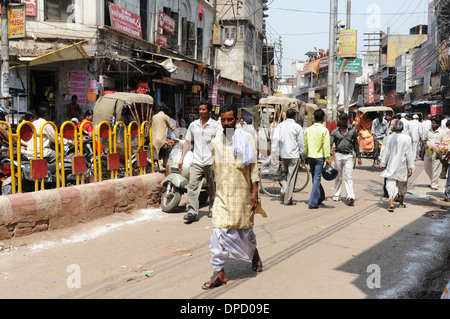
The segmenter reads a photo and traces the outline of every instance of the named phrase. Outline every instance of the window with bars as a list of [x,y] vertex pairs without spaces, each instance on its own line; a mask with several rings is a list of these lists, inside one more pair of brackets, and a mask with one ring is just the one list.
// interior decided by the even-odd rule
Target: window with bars
[[46,21],[65,22],[69,22],[69,16],[73,15],[75,9],[74,4],[74,0],[44,0],[44,20]]

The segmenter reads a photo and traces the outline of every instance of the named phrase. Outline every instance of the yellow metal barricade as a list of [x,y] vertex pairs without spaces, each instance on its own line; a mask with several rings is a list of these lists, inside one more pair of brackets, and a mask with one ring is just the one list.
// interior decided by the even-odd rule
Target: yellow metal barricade
[[[11,179],[12,191],[14,195],[16,192],[16,183],[15,178],[16,176],[14,164],[14,147],[12,130],[10,126],[7,122],[3,121],[0,121],[0,125],[4,125],[6,128],[8,132],[8,145],[10,164],[10,169]],[[18,170],[18,175],[19,177],[21,173],[20,170],[20,163],[19,161]],[[19,153],[20,155],[20,151],[19,149]],[[20,144],[19,147],[20,149]],[[21,190],[21,185],[20,188]]]
[[[72,165],[72,173],[75,173],[73,157],[87,156],[82,145],[86,142],[83,137],[83,129],[89,124],[92,128],[92,162],[87,162],[87,172],[93,172],[93,177],[85,173],[76,174],[76,184],[101,181],[105,178],[120,178],[119,172],[124,168],[125,177],[149,173],[146,166],[139,164],[139,155],[143,156],[145,152],[147,161],[146,138],[149,137],[149,146],[151,161],[151,172],[155,172],[152,135],[152,126],[147,120],[140,124],[134,120],[128,126],[122,121],[116,122],[113,128],[108,122],[101,122],[96,128],[90,121],[84,121],[79,128],[71,121],[63,122],[59,130],[55,123],[48,121],[41,126],[38,133],[32,122],[24,121],[18,125],[16,134],[12,134],[12,127],[6,122],[0,120],[0,124],[8,130],[8,143],[11,177],[12,194],[23,192],[22,178],[23,174],[21,167],[23,162],[22,158],[21,141],[34,143],[33,157],[29,159],[31,164],[39,165],[40,171],[39,178],[34,178],[34,190],[37,191],[45,188],[44,167],[41,162],[34,160],[44,160],[44,147],[43,142],[48,125],[54,130],[55,168],[56,188],[67,187],[67,182],[65,156],[65,145],[74,146],[74,153],[71,157]],[[101,142],[108,138],[107,151],[103,155],[107,160],[110,155],[114,156],[115,170],[102,164],[102,153],[105,149]],[[123,129],[124,149],[118,154],[119,129]],[[91,180],[85,182],[85,175]],[[16,163],[17,169],[13,164]],[[136,147],[136,138],[138,143]]]

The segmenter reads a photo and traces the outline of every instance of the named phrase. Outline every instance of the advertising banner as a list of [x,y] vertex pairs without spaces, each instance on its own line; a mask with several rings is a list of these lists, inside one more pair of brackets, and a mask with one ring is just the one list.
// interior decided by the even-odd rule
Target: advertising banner
[[26,35],[25,30],[26,21],[25,20],[25,4],[18,4],[12,5],[11,3],[8,7],[8,35],[9,39],[14,39],[25,38]]
[[109,9],[110,13],[111,25],[114,29],[118,30],[132,36],[143,39],[142,38],[141,17],[118,6],[112,3],[109,3]]
[[87,86],[86,82],[87,80],[87,76],[86,72],[80,71],[73,71],[71,72],[70,73],[70,83],[69,81],[70,89],[70,96],[76,95],[78,99],[77,102],[81,105],[85,105],[86,103],[86,96]]
[[346,57],[349,58],[354,58],[356,57],[357,49],[357,30],[347,29],[349,30],[341,30],[339,36],[339,57],[342,58]]
[[26,5],[26,16],[31,16],[36,17],[37,13],[37,6],[36,4],[37,0],[23,0],[20,2]]
[[167,37],[159,33],[156,33],[156,44],[166,47],[168,46],[167,39]]
[[159,11],[158,20],[158,25],[159,27],[173,35],[175,30],[176,21],[161,11]]
[[371,79],[369,79],[368,86],[368,103],[370,104],[374,104],[375,102],[375,98],[374,81]]

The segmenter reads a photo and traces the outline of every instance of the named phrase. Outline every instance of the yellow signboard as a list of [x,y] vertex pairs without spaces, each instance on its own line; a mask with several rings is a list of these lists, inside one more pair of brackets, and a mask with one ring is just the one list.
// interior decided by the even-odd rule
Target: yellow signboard
[[349,29],[347,30],[341,30],[339,36],[339,58],[355,58],[357,53],[357,30]]
[[16,39],[25,37],[25,5],[21,4],[13,5],[11,3],[8,7],[8,31],[9,39]]

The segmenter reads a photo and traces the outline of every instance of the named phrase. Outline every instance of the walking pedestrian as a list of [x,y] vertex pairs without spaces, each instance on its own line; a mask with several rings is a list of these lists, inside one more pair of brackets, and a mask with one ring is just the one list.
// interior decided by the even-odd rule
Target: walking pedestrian
[[403,123],[403,126],[404,128],[402,133],[404,134],[408,134],[409,127],[410,121],[408,121],[406,114],[407,113],[401,113],[400,117],[401,115],[400,121],[404,122]]
[[338,175],[335,181],[335,191],[332,199],[335,201],[339,201],[342,187],[342,180],[344,180],[347,198],[346,201],[349,206],[353,206],[356,198],[354,193],[352,176],[354,161],[353,152],[355,152],[358,164],[360,167],[362,163],[357,136],[355,128],[348,129],[348,115],[345,113],[339,115],[339,127],[332,131],[330,138],[330,145],[332,149],[334,144],[335,146],[334,165],[336,170],[338,170]]
[[293,193],[300,164],[303,166],[305,161],[304,144],[304,133],[302,128],[294,119],[297,113],[296,109],[288,109],[286,113],[287,119],[278,125],[275,130],[273,135],[271,152],[272,156],[272,164],[277,165],[278,156],[277,155],[279,152],[283,167],[286,174],[286,179],[282,180],[280,199],[285,205],[297,205],[293,200]]
[[426,173],[430,179],[430,188],[434,190],[438,189],[440,162],[440,160],[435,156],[434,152],[436,147],[445,137],[445,131],[440,128],[440,123],[441,121],[439,116],[433,116],[431,119],[431,129],[426,132],[423,140],[425,152],[424,159],[424,169]]
[[308,209],[317,209],[325,199],[325,193],[321,183],[322,170],[325,163],[330,164],[330,134],[323,124],[325,114],[323,110],[319,109],[314,111],[314,119],[315,123],[305,131],[305,152],[308,163],[309,164],[313,182],[311,194],[308,203]]
[[191,223],[197,219],[199,208],[199,197],[202,187],[204,177],[208,183],[209,208],[208,217],[211,217],[211,208],[214,200],[215,194],[214,176],[212,167],[213,161],[211,150],[211,143],[214,138],[221,129],[220,124],[211,118],[212,104],[205,101],[200,103],[199,108],[199,112],[200,118],[192,122],[188,128],[183,146],[181,158],[178,164],[179,171],[182,170],[185,154],[189,151],[192,143],[194,144],[193,155],[193,159],[189,168],[189,182],[187,188],[187,200],[186,207],[187,213],[183,218],[187,223]]
[[236,128],[237,110],[236,106],[223,106],[220,113],[223,131],[212,140],[213,163],[216,185],[216,196],[214,201],[212,219],[213,229],[209,247],[212,253],[211,262],[214,272],[210,280],[204,283],[202,289],[209,289],[217,287],[227,282],[224,267],[230,253],[236,258],[244,260],[251,260],[253,271],[258,272],[262,271],[263,265],[257,249],[256,236],[253,230],[254,222],[254,215],[260,213],[266,218],[266,214],[259,204],[258,195],[259,173],[256,158],[256,151],[255,142],[249,133],[240,128]]
[[163,159],[162,164],[165,168],[168,156],[167,152],[168,146],[168,140],[167,138],[169,129],[173,131],[176,137],[179,137],[175,131],[175,126],[171,119],[168,115],[169,110],[164,102],[161,102],[156,105],[156,114],[152,118],[152,141],[155,155],[159,160]]
[[419,116],[416,114],[413,115],[413,120],[409,122],[408,134],[411,138],[412,142],[412,153],[413,159],[417,159],[419,155],[419,150],[418,145],[421,139],[421,131],[422,129],[421,124],[419,121]]
[[426,117],[426,119],[421,123],[422,129],[422,141],[425,137],[425,136],[427,133],[431,128],[431,118],[432,118],[431,114],[427,114]]
[[[440,175],[440,179],[447,179],[448,163],[448,161],[446,160],[441,160],[442,167]],[[445,141],[449,141],[450,139],[450,121],[445,121],[445,126],[443,129],[443,130],[445,133],[443,139]],[[442,123],[444,120],[441,122]]]
[[412,147],[411,138],[407,135],[401,133],[404,129],[404,123],[401,121],[396,121],[393,127],[393,134],[388,137],[380,164],[381,173],[380,175],[386,179],[386,186],[389,196],[389,205],[388,212],[394,212],[394,199],[399,193],[399,207],[405,208],[404,199],[406,194],[407,180],[411,175],[414,167],[414,159],[412,156]]
[[379,158],[381,151],[381,147],[383,143],[384,138],[389,135],[389,130],[387,121],[383,118],[383,113],[378,111],[377,116],[374,120],[373,120],[371,128],[371,133],[373,134],[374,138],[373,164],[373,167],[377,167],[376,166],[379,162]]

